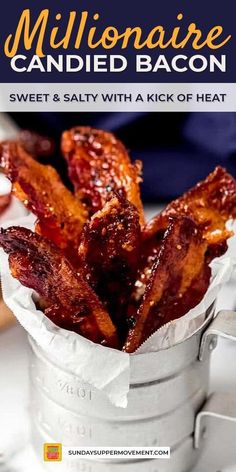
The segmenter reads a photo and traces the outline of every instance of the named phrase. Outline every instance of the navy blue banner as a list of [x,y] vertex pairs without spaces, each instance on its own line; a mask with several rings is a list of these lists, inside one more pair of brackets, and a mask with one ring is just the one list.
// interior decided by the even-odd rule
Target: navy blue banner
[[0,19],[0,66],[2,83],[39,82],[155,82],[236,82],[235,56],[236,52],[235,35],[235,7],[232,0],[221,2],[210,0],[148,0],[137,2],[125,0],[80,0],[59,1],[45,0],[38,2],[32,0],[4,1]]

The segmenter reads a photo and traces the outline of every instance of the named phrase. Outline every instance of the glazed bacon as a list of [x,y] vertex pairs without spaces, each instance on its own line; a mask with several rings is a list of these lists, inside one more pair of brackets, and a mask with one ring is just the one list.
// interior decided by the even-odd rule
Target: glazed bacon
[[191,218],[187,217],[180,217],[178,218],[169,218],[169,223],[163,239],[159,253],[151,269],[151,275],[149,279],[139,308],[136,315],[136,319],[134,327],[130,329],[123,350],[130,353],[134,352],[149,336],[164,324],[185,314],[192,308],[199,303],[207,290],[209,284],[211,272],[206,260],[207,243],[202,237],[202,232],[197,226]]
[[134,314],[138,306],[143,295],[148,281],[151,275],[153,265],[159,253],[162,244],[165,231],[160,231],[150,239],[146,241],[141,241],[141,254],[139,260],[139,264],[137,272],[137,277],[133,289],[130,300],[128,317],[132,317]]
[[125,307],[128,301],[133,284],[137,275],[137,268],[139,263],[141,232],[139,221],[139,215],[136,207],[118,194],[115,194],[111,199],[107,201],[102,210],[94,214],[89,222],[84,228],[79,249],[79,253],[81,261],[81,265],[86,274],[86,278],[109,310],[112,317],[116,322],[124,313]]
[[7,208],[10,203],[11,197],[11,195],[0,195],[0,216],[2,212]]
[[152,219],[145,227],[143,231],[143,239],[148,240],[167,227],[168,220],[168,216],[183,215],[190,216],[203,231],[203,237],[207,240],[208,245],[217,246],[224,245],[224,241],[233,234],[225,228],[225,223],[230,219],[236,217],[236,181],[223,167],[218,167],[203,181],[199,183],[179,198],[171,202],[164,211]]
[[135,205],[139,212],[140,218],[140,224],[144,224],[144,217],[143,208],[140,196],[139,184],[141,181],[140,175],[141,171],[141,164],[138,160],[132,165],[129,156],[123,144],[111,133],[87,127],[76,127],[63,133],[62,140],[62,151],[67,161],[69,176],[74,186],[75,191],[80,201],[85,203],[90,215],[101,209],[107,200],[109,192],[117,191],[128,200]]
[[5,142],[0,145],[0,164],[7,176],[13,184],[13,192],[25,205],[29,209],[38,217],[36,231],[51,240],[64,251],[67,256],[73,261],[76,262],[79,242],[82,229],[86,220],[87,214],[83,206],[71,193],[64,185],[55,169],[50,166],[41,164],[36,161],[16,142]]
[[227,220],[236,217],[236,183],[233,177],[219,166],[202,182],[168,205],[164,211],[145,225],[139,188],[140,178],[140,163],[131,164],[128,153],[120,141],[110,133],[86,127],[77,127],[63,133],[62,150],[67,161],[69,174],[75,190],[75,196],[70,193],[63,184],[54,168],[38,164],[24,148],[30,149],[37,155],[37,139],[23,142],[23,148],[19,142],[7,142],[0,144],[0,161],[3,169],[12,182],[14,194],[38,217],[36,234],[24,228],[14,227],[0,231],[0,245],[9,255],[9,262],[12,273],[22,284],[35,290],[39,295],[40,308],[56,325],[76,332],[97,343],[119,349],[124,344],[123,351],[132,353],[152,334],[163,325],[182,316],[199,303],[207,290],[210,281],[211,271],[209,264],[213,258],[221,255],[227,250],[227,240],[232,234],[226,227]]
[[34,289],[42,298],[46,307],[45,313],[57,326],[74,331],[97,343],[112,347],[118,347],[116,330],[108,314],[97,296],[80,274],[76,272],[60,250],[55,245],[45,238],[25,228],[19,227],[12,227],[5,230],[2,229],[0,235],[0,245],[9,256],[9,262],[12,275],[16,278],[25,286]]
[[227,240],[233,233],[226,228],[226,222],[231,218],[236,218],[236,180],[222,168],[218,166],[204,181],[199,183],[179,198],[171,202],[162,212],[147,223],[142,232],[141,262],[131,301],[135,303],[139,302],[144,292],[150,276],[153,262],[160,249],[160,244],[164,233],[168,225],[169,217],[174,216],[185,215],[191,217],[203,232],[203,237],[207,242],[208,247],[207,252],[208,263],[215,257],[219,257],[225,253],[227,249]]

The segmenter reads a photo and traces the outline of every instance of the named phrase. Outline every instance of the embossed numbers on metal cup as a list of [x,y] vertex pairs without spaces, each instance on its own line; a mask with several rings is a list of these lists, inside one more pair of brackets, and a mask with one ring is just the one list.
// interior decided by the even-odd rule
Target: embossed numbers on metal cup
[[[201,337],[206,326],[204,326],[190,338],[172,348],[153,353],[131,356],[131,380],[127,409],[117,408],[111,404],[103,393],[84,383],[71,373],[66,371],[47,357],[43,351],[30,339],[31,351],[30,369],[32,400],[31,412],[33,421],[33,434],[35,446],[40,458],[42,443],[47,442],[59,442],[66,446],[171,446],[171,459],[140,461],[132,462],[115,463],[74,460],[57,464],[58,470],[68,470],[88,472],[113,471],[118,472],[144,471],[157,472],[184,472],[191,469],[201,452],[193,449],[193,437],[195,416],[205,402],[208,391],[209,367],[210,350],[202,363],[198,360]],[[45,466],[50,470],[50,463]],[[208,318],[209,322],[213,313]]]

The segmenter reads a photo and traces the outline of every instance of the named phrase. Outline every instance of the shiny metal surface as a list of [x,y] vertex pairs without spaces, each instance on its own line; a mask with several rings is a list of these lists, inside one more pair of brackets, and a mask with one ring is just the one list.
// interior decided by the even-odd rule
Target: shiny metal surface
[[[131,377],[128,407],[124,409],[113,406],[101,392],[84,383],[70,372],[66,372],[58,365],[46,356],[44,352],[31,340],[31,356],[30,369],[32,396],[31,412],[32,416],[32,426],[35,448],[38,452],[38,456],[42,459],[42,443],[47,442],[62,442],[64,446],[171,446],[171,460],[159,460],[135,461],[135,469],[132,461],[117,463],[86,461],[63,461],[58,470],[72,470],[84,472],[117,471],[121,471],[182,472],[189,471],[197,461],[204,445],[199,449],[195,449],[193,440],[195,419],[207,400],[208,390],[210,354],[217,343],[209,343],[212,323],[213,327],[217,319],[212,322],[215,310],[212,309],[201,329],[185,341],[171,348],[154,353],[131,356]],[[51,470],[50,463],[46,463],[47,469]],[[200,347],[204,355],[199,357]],[[221,328],[223,321],[220,313]]]
[[58,472],[189,472],[197,462],[200,456],[201,451],[198,449],[193,449],[193,440],[191,436],[187,438],[179,444],[171,452],[171,460],[134,460],[118,462],[98,461],[74,460],[68,461],[64,460],[60,463],[58,462],[57,464],[48,462],[44,463],[42,460],[42,444],[45,442],[49,443],[54,442],[54,439],[49,436],[42,430],[38,424],[33,424],[33,444],[39,460],[44,468],[49,471],[55,472],[55,466]]
[[204,406],[198,414],[196,418],[195,430],[194,437],[194,446],[197,450],[201,445],[201,440],[205,438],[207,429],[206,426],[206,421],[209,417],[217,419],[236,422],[236,394],[220,393],[213,393],[207,400]]
[[219,336],[232,341],[236,341],[236,312],[229,310],[221,310],[217,315],[209,326],[204,333],[202,339],[199,354],[199,358],[201,361],[204,357],[206,351],[210,350],[215,348],[217,343],[217,339]]

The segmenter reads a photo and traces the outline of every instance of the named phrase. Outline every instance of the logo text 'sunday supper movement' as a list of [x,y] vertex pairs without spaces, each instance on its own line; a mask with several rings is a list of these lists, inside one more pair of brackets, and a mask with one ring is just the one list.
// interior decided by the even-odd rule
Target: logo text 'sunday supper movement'
[[[97,72],[112,72],[121,73],[127,68],[128,60],[125,54],[126,49],[132,47],[135,52],[135,72],[156,72],[160,70],[168,72],[173,71],[183,73],[189,70],[199,73],[207,70],[211,72],[217,71],[226,72],[226,55],[217,52],[231,40],[231,35],[226,34],[222,26],[214,25],[205,33],[193,22],[189,23],[187,27],[183,25],[184,14],[180,12],[176,18],[176,26],[166,28],[162,25],[157,25],[147,32],[143,30],[141,26],[126,27],[121,30],[115,26],[109,25],[104,28],[99,21],[101,17],[99,13],[90,15],[88,11],[77,12],[69,11],[66,20],[60,12],[52,16],[48,9],[42,10],[33,22],[30,10],[26,8],[20,16],[14,32],[10,32],[4,43],[4,53],[10,60],[11,68],[17,72],[29,72],[36,70],[41,72],[64,71],[78,73],[82,70]],[[62,52],[67,51],[80,52],[84,44],[93,53],[84,55],[67,53]],[[170,60],[163,53],[167,48],[179,51]],[[190,46],[194,54],[190,55],[184,54],[185,46]],[[120,54],[111,54],[110,51],[115,47],[120,49]],[[206,49],[216,53],[206,56],[202,53]],[[98,48],[102,48],[107,54],[95,54]],[[46,54],[49,49],[53,54]],[[146,53],[152,50],[152,55]],[[153,55],[154,49],[158,54]],[[58,50],[63,53],[55,54]]]

